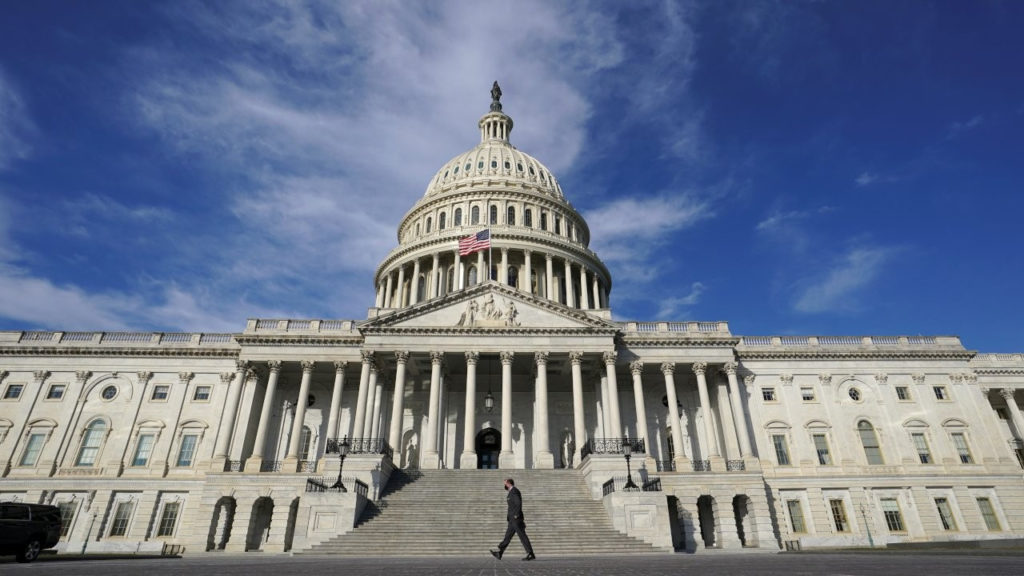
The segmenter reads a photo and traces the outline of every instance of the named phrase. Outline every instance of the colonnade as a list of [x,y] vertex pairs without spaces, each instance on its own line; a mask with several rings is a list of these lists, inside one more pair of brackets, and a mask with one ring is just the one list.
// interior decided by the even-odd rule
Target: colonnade
[[566,256],[505,247],[495,247],[490,252],[493,262],[487,265],[488,251],[481,251],[463,258],[456,250],[434,254],[430,257],[418,257],[396,264],[379,282],[377,287],[376,308],[403,308],[456,291],[462,290],[490,278],[528,293],[581,310],[603,309],[608,307],[608,292],[605,280],[585,263]]
[[[390,352],[362,350],[359,385],[351,421],[347,430],[339,430],[341,401],[347,362],[334,361],[335,375],[326,434],[330,438],[345,436],[364,439],[384,439],[383,378],[378,377],[383,364],[391,365],[389,356],[394,358],[393,394],[386,440],[397,452],[401,449],[408,366],[412,353],[406,349]],[[649,446],[650,439],[644,390],[653,385],[644,381],[644,362],[638,359],[628,364],[631,376],[636,422],[623,427],[619,403],[620,395],[617,379],[618,353],[610,351],[568,352],[567,358],[571,366],[572,420],[576,449],[573,461],[578,462],[589,430],[585,417],[583,365],[598,360],[603,367],[595,381],[595,392],[603,409],[594,432],[608,438],[622,438],[632,427],[637,438]],[[544,351],[509,351],[498,352],[501,368],[501,441],[499,467],[515,468],[512,438],[513,412],[532,403],[521,397],[518,409],[513,393],[513,362],[516,356],[529,355],[534,376],[532,402],[535,412],[533,439],[533,463],[536,468],[552,468],[555,462],[550,440],[548,366],[551,353]],[[429,400],[426,425],[420,447],[420,465],[425,468],[440,467],[438,423],[442,419],[440,401],[445,358],[451,363],[457,354],[432,351],[419,353],[428,355],[430,364]],[[728,441],[739,448],[741,458],[753,457],[734,361],[719,366],[726,377],[728,390],[720,389],[718,408],[731,413],[718,415]],[[462,354],[465,362],[465,404],[463,416],[463,446],[458,461],[460,467],[476,467],[477,457],[473,440],[478,432],[476,383],[480,352],[467,351]],[[721,465],[723,449],[719,444],[712,414],[713,409],[706,376],[708,363],[699,361],[688,365],[695,377],[701,406],[704,410],[702,457],[714,469]],[[245,472],[258,472],[262,467],[272,409],[275,404],[281,361],[271,360],[266,363],[269,370],[253,450],[245,465]],[[286,454],[280,468],[294,472],[299,462],[300,439],[314,361],[300,361],[302,375]],[[224,462],[227,457],[243,379],[253,375],[241,362],[228,394],[224,426],[228,432],[218,437],[214,461]],[[677,470],[688,470],[690,465],[684,450],[678,412],[667,419],[675,448],[674,463]],[[675,377],[677,363],[665,362],[659,367],[669,408],[679,406]]]

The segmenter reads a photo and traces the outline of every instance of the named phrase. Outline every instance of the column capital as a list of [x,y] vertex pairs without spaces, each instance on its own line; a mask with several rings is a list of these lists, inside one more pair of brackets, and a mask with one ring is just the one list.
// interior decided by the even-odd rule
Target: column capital
[[955,373],[957,374],[951,374],[950,373],[949,378],[952,384],[957,385],[962,383],[963,379],[963,374]]
[[707,368],[707,362],[703,361],[699,361],[692,364],[692,370],[694,374],[698,375],[705,375]]
[[499,355],[502,365],[511,365],[514,357],[514,352],[510,351],[502,351]]
[[475,351],[466,351],[465,356],[467,365],[477,365],[479,358],[479,352]]
[[546,366],[549,358],[549,353],[545,351],[536,351],[535,354],[535,362],[538,367],[542,365]]
[[33,373],[34,378],[37,383],[41,383],[49,377],[51,373],[45,370],[38,370]]
[[245,381],[254,380],[257,378],[257,374],[256,370],[250,368],[245,371],[244,376],[245,374]]
[[643,369],[644,363],[640,360],[634,360],[629,363],[630,370],[633,375],[637,375],[641,374]]
[[545,260],[548,262],[552,262],[553,258],[553,256],[549,253],[545,253]]
[[875,373],[875,380],[879,385],[883,385],[887,383],[888,374],[883,372]]
[[617,352],[613,350],[611,351],[607,351],[602,354],[603,360],[606,365],[614,365],[617,359]]
[[311,373],[315,367],[315,361],[305,360],[300,361],[300,365],[304,374]]
[[179,380],[183,383],[187,383],[194,378],[195,374],[192,372],[183,371],[178,373]]
[[378,363],[379,362],[374,361],[369,364],[369,367],[371,374],[375,374],[380,372],[380,367]]
[[734,362],[728,362],[723,365],[722,370],[726,374],[731,376],[735,376],[737,372],[738,367],[738,363]]
[[509,251],[509,248],[507,247],[501,247],[500,250],[503,255],[507,255]]
[[925,380],[925,373],[912,373],[911,377],[914,383],[918,385],[923,385]]
[[334,361],[333,364],[336,370],[336,372],[343,372],[347,366],[348,362],[346,361]]
[[244,360],[236,360],[235,364],[237,371],[243,373],[247,370],[249,366],[249,362]]
[[577,351],[569,352],[569,358],[572,365],[578,366],[582,364],[583,358],[583,352]]
[[372,350],[360,350],[361,357],[363,363],[373,363],[375,356],[375,352]]
[[1011,388],[1001,388],[999,393],[1006,401],[1010,402],[1015,401],[1014,398],[1015,389]]
[[964,379],[965,383],[970,385],[977,384],[978,379],[977,374],[973,373],[964,373]]
[[139,371],[137,374],[139,383],[145,385],[152,379],[153,373],[149,371]]
[[820,383],[824,386],[829,386],[832,381],[832,374],[828,372],[823,372],[819,374],[819,379]]
[[660,369],[664,375],[673,375],[676,367],[675,363],[665,362],[661,364]]
[[225,372],[220,374],[220,378],[223,385],[229,385],[234,378],[236,373],[232,372]]
[[744,382],[748,387],[752,386],[756,378],[756,375],[752,374],[747,374],[749,375],[744,376]]
[[271,360],[267,362],[267,364],[272,374],[273,373],[279,373],[280,371],[282,362],[279,360]]
[[407,363],[410,353],[406,350],[399,350],[394,352],[397,364],[403,364]]
[[437,351],[430,351],[431,365],[439,365],[442,363],[444,356],[443,352]]

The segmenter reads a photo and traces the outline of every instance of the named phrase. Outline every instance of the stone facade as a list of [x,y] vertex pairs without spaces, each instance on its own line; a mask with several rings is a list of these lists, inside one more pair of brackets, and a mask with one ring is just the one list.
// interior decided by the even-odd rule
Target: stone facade
[[[893,542],[1020,537],[1024,534],[1024,423],[1017,390],[1024,387],[1024,355],[977,354],[950,336],[738,336],[723,322],[612,322],[609,305],[611,274],[589,246],[589,229],[545,166],[509,144],[512,122],[496,100],[479,124],[482,144],[445,164],[398,228],[398,244],[375,274],[376,299],[365,320],[251,319],[239,334],[0,331],[0,498],[59,504],[67,520],[62,552],[184,549],[296,551],[351,529],[365,505],[383,490],[393,468],[578,468],[621,531],[676,549],[885,545]],[[635,447],[630,468],[638,483],[661,491],[624,492],[623,442]],[[460,255],[458,240],[487,228],[492,248]],[[346,494],[329,492],[343,466]],[[342,463],[336,450],[342,443],[351,450]]]

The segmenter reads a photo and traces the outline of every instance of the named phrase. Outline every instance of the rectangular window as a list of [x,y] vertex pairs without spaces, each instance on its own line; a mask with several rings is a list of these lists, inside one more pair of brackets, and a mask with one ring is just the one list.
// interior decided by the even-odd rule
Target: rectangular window
[[155,443],[155,434],[141,434],[138,438],[135,453],[132,462],[132,466],[139,467],[147,466],[152,453],[152,450]]
[[935,502],[942,526],[945,531],[957,531],[957,525],[947,498],[935,498]]
[[880,502],[889,532],[903,532],[905,530],[899,505],[895,498],[883,498]]
[[156,385],[153,389],[151,400],[156,401],[162,401],[167,399],[169,394],[169,385]]
[[192,465],[193,459],[198,438],[198,436],[193,434],[190,434],[182,436],[180,448],[176,466],[181,467],[188,467]]
[[114,519],[111,526],[110,536],[124,536],[127,532],[128,525],[130,521],[134,507],[134,503],[130,501],[125,501],[117,503]]
[[949,400],[945,386],[933,386],[933,389],[936,399],[940,400]]
[[846,514],[843,499],[830,499],[829,503],[834,524],[836,532],[849,532],[849,525]]
[[961,463],[968,464],[973,464],[973,458],[970,451],[964,434],[959,432],[950,434],[958,453]]
[[785,435],[781,434],[772,435],[772,440],[775,451],[777,457],[777,461],[780,466],[786,466],[790,465],[790,460]]
[[989,498],[985,497],[978,497],[976,500],[988,531],[1001,531],[1001,526]]
[[60,537],[63,538],[67,536],[70,531],[77,507],[77,503],[73,500],[71,501],[64,501],[57,504],[59,510],[61,515],[61,530]]
[[801,397],[804,402],[812,402],[816,400],[814,389],[811,387],[801,387]]
[[6,389],[4,394],[3,399],[10,400],[19,399],[21,395],[25,385],[19,384],[9,384]]
[[211,394],[211,386],[197,386],[195,389],[193,399],[195,401],[209,401]]
[[798,500],[789,500],[787,503],[787,507],[790,517],[792,532],[795,533],[805,533],[806,529],[801,502]]
[[920,463],[925,464],[929,464],[933,463],[927,441],[923,433],[912,433],[913,442],[919,457]]
[[767,387],[762,389],[762,397],[764,401],[768,402],[772,402],[776,401],[776,396],[774,387]]
[[813,440],[819,464],[822,465],[831,465],[832,463],[827,438],[825,434],[813,434]]
[[910,399],[910,395],[908,387],[904,386],[895,387],[897,398],[900,400],[905,401]]
[[46,433],[32,433],[29,438],[20,461],[20,466],[35,466],[40,455],[46,437]]
[[180,507],[180,503],[176,502],[166,502],[164,506],[160,520],[157,535],[159,537],[169,537],[174,535],[175,529]]
[[61,399],[65,392],[66,388],[66,384],[52,384],[48,389],[46,399],[51,400]]

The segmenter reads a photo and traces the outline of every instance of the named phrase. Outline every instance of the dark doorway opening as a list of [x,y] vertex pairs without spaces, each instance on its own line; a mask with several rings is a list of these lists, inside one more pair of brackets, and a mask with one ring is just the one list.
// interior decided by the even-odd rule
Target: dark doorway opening
[[475,448],[477,455],[477,469],[498,469],[500,449],[501,447],[501,433],[497,430],[493,428],[488,428],[479,432],[476,437]]

